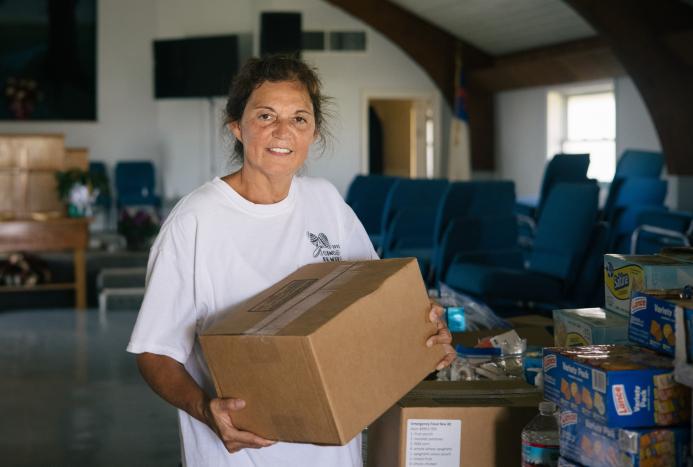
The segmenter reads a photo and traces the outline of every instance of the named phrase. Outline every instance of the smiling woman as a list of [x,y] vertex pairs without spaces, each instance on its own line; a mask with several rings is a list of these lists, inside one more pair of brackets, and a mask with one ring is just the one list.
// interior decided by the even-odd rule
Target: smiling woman
[[[296,175],[306,159],[311,144],[324,137],[323,98],[316,72],[295,57],[271,56],[247,62],[231,86],[225,123],[236,138],[235,150],[242,162],[240,170],[207,183],[182,199],[167,218],[150,252],[145,297],[127,350],[136,354],[140,371],[153,390],[178,409],[184,466],[241,466],[362,467],[360,435],[342,447],[276,442],[235,427],[233,417],[247,405],[243,399],[213,397],[214,389],[197,337],[224,314],[307,263],[378,258],[361,223],[329,181]],[[441,365],[449,364],[454,354],[449,333],[440,319],[442,308],[434,307],[430,319],[438,323],[439,332],[428,341],[445,346],[448,356]]]

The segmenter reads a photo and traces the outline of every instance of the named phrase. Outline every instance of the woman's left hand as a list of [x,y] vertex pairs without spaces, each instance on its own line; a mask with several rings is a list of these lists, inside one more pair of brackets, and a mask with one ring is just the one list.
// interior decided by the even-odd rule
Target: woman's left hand
[[443,318],[444,309],[434,301],[431,301],[431,309],[429,315],[429,320],[437,326],[437,333],[429,338],[426,342],[427,347],[431,347],[434,345],[442,345],[445,350],[446,355],[439,363],[436,368],[436,370],[440,370],[450,365],[454,360],[456,356],[456,352],[451,344],[452,340],[451,334]]

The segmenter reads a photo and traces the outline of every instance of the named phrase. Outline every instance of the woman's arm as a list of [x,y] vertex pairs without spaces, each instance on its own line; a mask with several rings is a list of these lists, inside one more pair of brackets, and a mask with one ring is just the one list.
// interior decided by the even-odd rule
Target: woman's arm
[[233,412],[240,410],[245,406],[245,402],[240,399],[227,398],[223,399],[209,397],[193,379],[182,364],[169,357],[150,353],[142,353],[137,355],[137,362],[140,372],[145,380],[154,391],[170,404],[186,412],[196,419],[210,427],[217,435],[231,454],[245,448],[258,448],[273,445],[273,441],[267,440],[252,433],[237,429],[233,424],[231,417]]

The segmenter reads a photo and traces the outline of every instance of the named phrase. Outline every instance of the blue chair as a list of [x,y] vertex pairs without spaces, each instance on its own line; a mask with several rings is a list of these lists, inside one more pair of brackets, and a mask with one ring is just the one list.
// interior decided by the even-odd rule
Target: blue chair
[[[429,258],[434,242],[435,221],[439,207],[447,190],[449,181],[441,179],[401,179],[396,181],[389,193],[384,207],[381,230],[384,234],[382,244],[382,258],[405,257]],[[429,265],[423,260],[419,264],[425,277]]]
[[614,177],[610,185],[604,207],[603,216],[605,220],[609,221],[616,204],[623,183],[629,178],[645,178],[658,179],[662,172],[664,164],[664,159],[661,152],[626,149],[618,161]]
[[363,225],[371,240],[375,249],[378,250],[382,241],[382,231],[381,233],[383,211],[387,195],[397,179],[397,177],[379,175],[357,175],[352,181],[347,192],[346,201],[353,210]]
[[149,161],[121,161],[116,164],[115,170],[116,205],[119,210],[128,206],[151,206],[157,209],[161,207],[161,198],[155,194],[155,169],[153,164]]
[[587,182],[587,173],[590,161],[589,154],[557,154],[546,164],[537,201],[524,200],[517,203],[518,214],[524,215],[532,219],[537,219],[541,213],[541,210],[551,190],[557,183],[568,182]]
[[[488,248],[501,248],[509,243],[511,247],[517,247],[517,228],[503,223],[494,228],[495,222],[510,218],[515,222],[515,186],[513,181],[470,181],[451,183],[441,204],[435,220],[434,241],[431,262],[431,268],[437,285],[441,280],[443,272],[456,252],[465,251],[484,250]],[[465,224],[469,230],[479,229],[485,232],[483,236],[478,236],[472,232],[464,232]],[[498,242],[499,233],[502,238],[508,238],[508,242]],[[454,220],[458,225],[453,228]],[[502,233],[495,230],[502,230]]]
[[618,160],[614,178],[644,177],[651,178],[659,178],[662,172],[664,164],[664,159],[661,152],[638,150],[630,149],[626,149],[619,160]]
[[477,297],[496,307],[497,311],[522,308],[530,308],[537,303],[554,304],[564,302],[569,298],[584,256],[592,236],[598,208],[598,186],[588,183],[559,183],[551,190],[538,222],[533,248],[525,265],[521,251],[510,254],[497,255],[492,252],[456,255],[445,276],[445,283],[454,289]]
[[693,213],[681,211],[668,211],[661,209],[644,210],[639,213],[637,219],[637,226],[631,235],[630,254],[655,254],[660,252],[662,248],[680,246],[690,246],[693,239]]
[[105,163],[100,161],[91,161],[90,160],[88,170],[91,180],[98,180],[107,187],[107,190],[100,191],[95,201],[95,205],[104,209],[108,213],[110,212],[112,201],[110,189],[110,182],[107,169]]
[[630,252],[631,237],[638,224],[638,217],[644,210],[665,210],[664,203],[668,185],[667,181],[654,178],[633,177],[620,180],[619,187],[609,208],[604,214],[604,218],[610,225],[611,230],[609,244],[609,252],[626,254]]

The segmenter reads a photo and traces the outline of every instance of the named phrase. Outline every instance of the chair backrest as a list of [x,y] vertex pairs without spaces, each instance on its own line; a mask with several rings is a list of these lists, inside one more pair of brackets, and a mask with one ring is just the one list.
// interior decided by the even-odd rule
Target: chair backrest
[[121,161],[116,164],[115,169],[115,186],[119,197],[126,195],[136,195],[147,196],[154,193],[155,183],[155,172],[153,164],[149,161]]
[[603,260],[604,254],[607,253],[607,248],[609,237],[609,227],[607,223],[603,222],[596,222],[593,227],[587,250],[583,258],[576,276],[576,280],[570,293],[570,297],[574,307],[600,307],[604,305]]
[[693,242],[693,212],[677,211],[668,211],[664,209],[645,209],[638,214],[636,223],[638,232],[631,236],[631,243],[629,251],[632,254],[657,254],[663,247],[678,246],[684,246]]
[[346,202],[350,205],[368,233],[373,234],[380,233],[383,212],[385,201],[390,190],[398,178],[390,176],[376,175],[357,175],[352,181],[347,191]]
[[579,261],[587,247],[592,229],[596,220],[598,207],[598,194],[599,190],[596,184],[586,183],[559,183],[554,186],[549,195],[539,219],[532,249],[529,256],[529,270],[557,277],[565,280],[571,278],[575,274]]
[[517,250],[517,225],[516,216],[512,213],[494,215],[488,215],[469,217],[457,217],[450,220],[434,253],[433,264],[436,285],[443,279],[451,262],[458,253],[489,252],[497,253],[506,251]]
[[612,234],[616,235],[631,232],[637,225],[637,217],[642,210],[646,208],[654,208],[663,206],[667,191],[668,183],[666,180],[638,177],[623,179],[620,183],[609,213],[605,213],[605,219],[612,224]]
[[[447,190],[449,182],[443,179],[399,179],[394,184],[388,194],[383,211],[381,226],[381,231],[384,236],[382,245],[392,245],[392,239],[388,237],[391,224],[397,215],[404,211],[427,211],[433,213],[433,219],[438,211],[441,202]],[[431,245],[433,241],[434,225],[433,221],[430,226]]]
[[500,216],[513,215],[515,208],[515,186],[513,181],[468,181],[464,182],[454,182],[450,184],[441,203],[436,217],[434,239],[436,244],[440,242],[445,231],[452,219],[467,217],[472,218],[490,216]]
[[541,211],[550,192],[556,184],[566,182],[587,182],[587,173],[590,161],[589,154],[556,154],[548,163],[545,169],[542,181],[537,209],[537,218],[541,215]]
[[626,149],[618,161],[614,178],[642,177],[655,178],[659,178],[663,169],[664,159],[661,152],[638,150],[630,149]]

